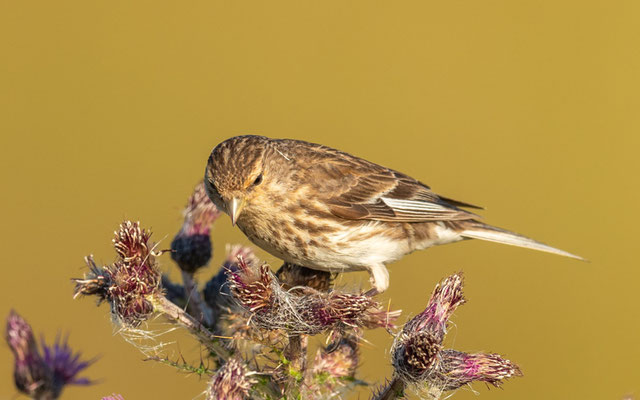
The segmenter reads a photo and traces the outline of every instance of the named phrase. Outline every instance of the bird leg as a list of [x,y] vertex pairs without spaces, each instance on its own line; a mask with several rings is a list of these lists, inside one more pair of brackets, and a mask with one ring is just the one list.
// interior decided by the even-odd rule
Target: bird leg
[[388,288],[389,284],[389,274],[387,269],[384,264],[380,263],[367,267],[370,274],[370,281],[374,287],[365,294],[372,296],[379,294],[383,292]]

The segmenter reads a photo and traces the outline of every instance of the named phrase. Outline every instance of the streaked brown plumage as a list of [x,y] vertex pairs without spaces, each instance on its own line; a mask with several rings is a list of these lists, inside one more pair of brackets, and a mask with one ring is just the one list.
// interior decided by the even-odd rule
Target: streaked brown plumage
[[205,185],[208,195],[217,207],[226,212],[251,241],[271,254],[286,261],[314,269],[334,272],[369,270],[375,290],[382,293],[388,286],[388,274],[385,265],[413,251],[470,238],[475,238],[539,250],[571,257],[578,257],[514,233],[478,222],[477,215],[463,209],[480,207],[436,195],[429,187],[406,175],[326,146],[295,140],[275,139],[259,136],[237,136],[224,141],[213,149],[205,173]]

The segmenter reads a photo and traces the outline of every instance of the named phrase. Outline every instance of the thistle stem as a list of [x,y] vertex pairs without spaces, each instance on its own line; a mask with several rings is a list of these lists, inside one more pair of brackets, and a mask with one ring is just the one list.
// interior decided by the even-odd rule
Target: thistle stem
[[214,327],[214,318],[213,311],[204,301],[198,290],[198,286],[192,273],[181,270],[187,304],[187,308],[191,315],[201,320],[204,325],[208,327]]
[[403,381],[397,377],[394,377],[385,387],[382,391],[375,395],[372,400],[387,400],[400,399],[405,397],[404,395],[405,385]]
[[154,296],[154,304],[157,311],[162,313],[171,320],[181,325],[191,332],[204,346],[223,360],[227,360],[230,356],[229,352],[217,343],[219,338],[213,334],[201,323],[179,307],[163,296],[159,295]]
[[307,347],[308,339],[307,335],[292,335],[288,335],[288,344],[285,348],[283,354],[286,359],[290,361],[292,367],[303,374],[307,366],[306,365]]

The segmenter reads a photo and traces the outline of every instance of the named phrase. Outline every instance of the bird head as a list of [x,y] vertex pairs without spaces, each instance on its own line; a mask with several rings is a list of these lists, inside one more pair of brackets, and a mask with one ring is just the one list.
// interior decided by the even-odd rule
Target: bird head
[[268,170],[265,158],[269,145],[269,139],[261,136],[237,136],[224,141],[214,148],[209,158],[205,173],[204,185],[209,197],[216,206],[227,213],[232,218],[232,225],[236,224],[243,210],[259,199],[265,190],[264,186],[272,177]]

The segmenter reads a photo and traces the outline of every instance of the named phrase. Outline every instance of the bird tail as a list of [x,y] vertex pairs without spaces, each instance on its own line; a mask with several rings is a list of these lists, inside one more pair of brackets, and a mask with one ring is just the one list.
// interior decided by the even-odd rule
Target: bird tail
[[474,221],[474,224],[467,227],[459,234],[465,238],[470,238],[527,248],[568,257],[581,260],[586,261],[584,258],[556,248],[547,245],[516,233],[512,232],[496,227],[480,223]]

